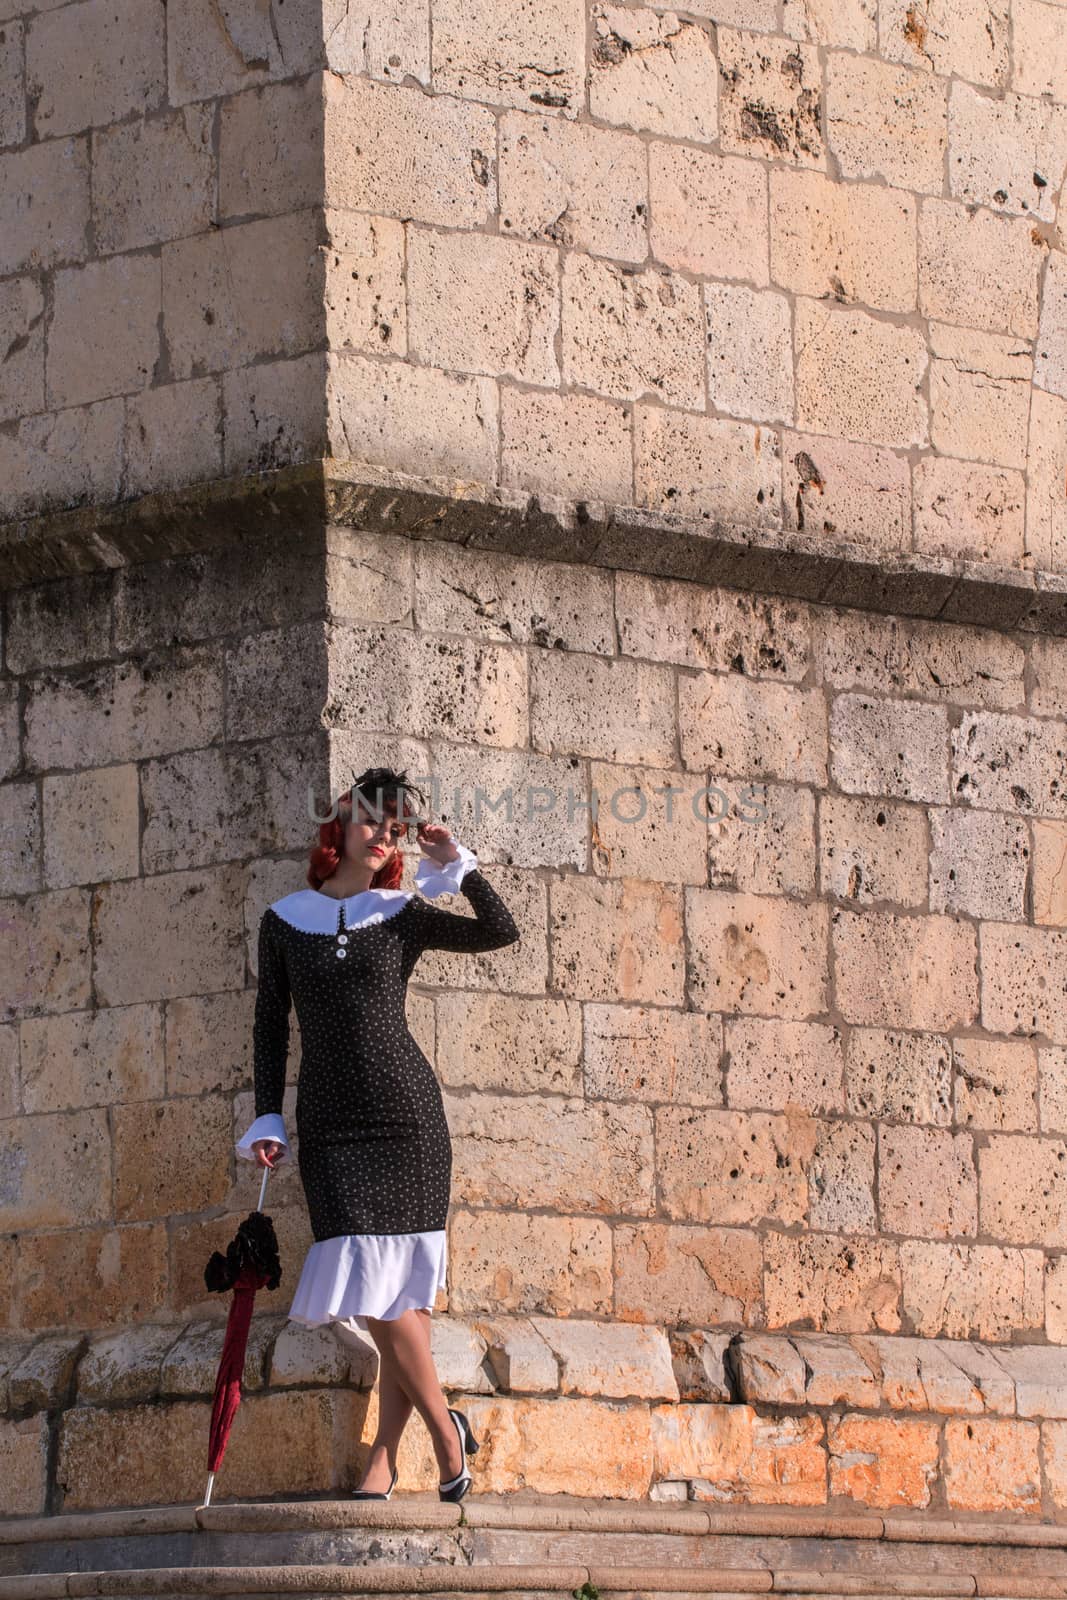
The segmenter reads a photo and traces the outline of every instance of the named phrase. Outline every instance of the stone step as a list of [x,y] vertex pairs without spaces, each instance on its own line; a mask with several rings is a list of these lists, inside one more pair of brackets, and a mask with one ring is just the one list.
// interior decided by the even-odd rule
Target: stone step
[[[158,1507],[0,1521],[0,1600],[16,1600],[16,1585],[48,1580],[34,1595],[124,1592],[99,1587],[112,1580],[128,1585],[130,1571],[155,1575],[143,1592],[158,1594],[159,1574],[266,1572],[272,1576],[262,1592],[277,1592],[300,1571],[308,1592],[334,1592],[335,1572],[370,1583],[395,1570],[443,1588],[458,1582],[488,1591],[492,1572],[510,1572],[513,1593],[523,1572],[583,1572],[574,1589],[588,1580],[627,1572],[684,1574],[693,1593],[727,1573],[734,1592],[783,1591],[892,1594],[1067,1595],[1067,1526],[1029,1521],[834,1513],[820,1507],[795,1509],[592,1501],[566,1496],[470,1496],[458,1506],[413,1492],[385,1502],[333,1500]],[[92,1591],[59,1587],[69,1582],[96,1582]]]

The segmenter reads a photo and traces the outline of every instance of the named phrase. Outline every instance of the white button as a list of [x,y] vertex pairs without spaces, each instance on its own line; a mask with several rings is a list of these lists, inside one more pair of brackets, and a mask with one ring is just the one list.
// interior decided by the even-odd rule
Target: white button
[[338,943],[341,945],[346,945],[348,941],[348,937],[347,934],[339,934],[338,937]]
[[343,958],[347,955],[347,951],[342,948],[335,951],[338,958]]

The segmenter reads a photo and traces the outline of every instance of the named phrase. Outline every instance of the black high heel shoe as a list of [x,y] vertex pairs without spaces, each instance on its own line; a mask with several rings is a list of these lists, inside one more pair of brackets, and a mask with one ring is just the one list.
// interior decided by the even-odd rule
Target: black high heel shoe
[[394,1467],[389,1490],[384,1492],[378,1491],[354,1490],[350,1492],[350,1498],[357,1500],[376,1499],[389,1500],[397,1482],[398,1472]]
[[[473,1481],[464,1461],[459,1474],[451,1480],[439,1482],[439,1497],[440,1501],[458,1502],[465,1496]],[[449,1406],[449,1413],[456,1427],[464,1454],[473,1455],[479,1447],[465,1414]]]

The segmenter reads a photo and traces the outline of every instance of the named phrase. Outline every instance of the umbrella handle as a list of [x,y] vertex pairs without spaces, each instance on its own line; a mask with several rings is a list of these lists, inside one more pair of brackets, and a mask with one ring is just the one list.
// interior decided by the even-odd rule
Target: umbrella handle
[[268,1166],[264,1168],[259,1197],[256,1209],[262,1212],[267,1182],[271,1170]]

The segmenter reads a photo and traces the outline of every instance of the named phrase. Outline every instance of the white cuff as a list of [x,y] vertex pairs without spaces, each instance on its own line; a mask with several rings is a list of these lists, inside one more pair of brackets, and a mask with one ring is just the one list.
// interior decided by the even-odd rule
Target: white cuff
[[285,1147],[276,1159],[276,1165],[289,1158],[289,1149],[283,1117],[276,1112],[258,1117],[235,1147],[238,1156],[249,1161],[255,1161],[255,1153],[252,1149],[253,1143],[265,1139],[275,1140]]
[[441,865],[424,855],[419,858],[415,876],[416,887],[428,898],[435,898],[443,894],[457,892],[467,871],[478,866],[476,853],[454,839],[452,840],[460,853],[458,858]]

